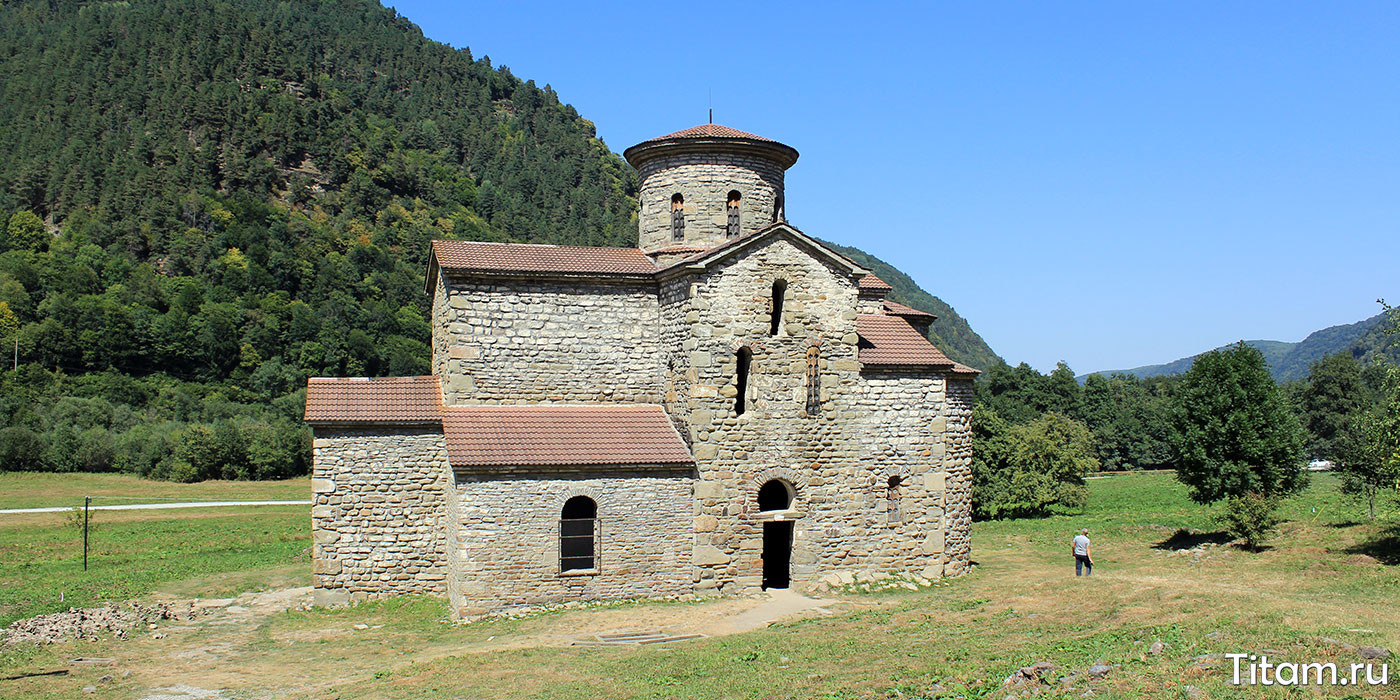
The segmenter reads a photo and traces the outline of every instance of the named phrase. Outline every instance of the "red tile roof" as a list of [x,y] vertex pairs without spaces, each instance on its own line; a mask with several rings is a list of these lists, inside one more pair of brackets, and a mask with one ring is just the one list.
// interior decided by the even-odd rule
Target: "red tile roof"
[[874,366],[934,366],[950,368],[955,364],[904,319],[894,316],[861,314],[856,318],[859,337],[858,359],[862,364]]
[[722,125],[707,123],[644,141],[644,143],[674,139],[691,138],[739,138],[763,141],[773,141],[770,139]]
[[648,255],[669,254],[691,254],[707,252],[713,248],[711,247],[677,244],[651,251]]
[[661,407],[656,405],[531,405],[527,406],[493,406],[449,407],[443,410],[443,423],[450,461],[454,468],[470,467],[694,464],[693,459],[680,436]]
[[971,376],[975,376],[981,373],[981,371],[971,367],[958,363],[954,363],[951,372],[954,374]]
[[883,301],[883,305],[889,315],[902,317],[907,319],[930,320],[935,320],[936,316],[932,314],[888,300]]
[[893,289],[890,285],[882,280],[872,273],[861,277],[858,283],[858,288],[863,291],[882,291],[887,292]]
[[591,274],[596,275],[652,275],[657,267],[639,248],[619,248],[497,243],[435,240],[432,244],[432,251],[439,267],[448,274],[475,271],[502,272]]
[[304,420],[313,424],[385,424],[434,425],[439,423],[442,399],[438,378],[434,376],[371,378],[309,378]]

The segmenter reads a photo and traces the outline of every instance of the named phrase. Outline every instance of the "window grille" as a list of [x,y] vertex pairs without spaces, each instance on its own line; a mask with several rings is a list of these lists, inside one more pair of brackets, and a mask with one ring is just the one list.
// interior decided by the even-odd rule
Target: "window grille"
[[731,191],[728,196],[727,209],[727,220],[726,237],[733,238],[740,235],[740,206],[741,196],[738,191]]
[[673,241],[683,241],[685,237],[684,198],[678,193],[672,196],[671,225],[671,233]]
[[805,412],[809,415],[815,415],[821,411],[819,364],[819,347],[812,346],[807,349],[806,358],[806,395]]
[[582,519],[560,519],[559,565],[561,572],[598,569],[600,561],[598,544],[601,540],[601,526],[598,518],[586,518]]

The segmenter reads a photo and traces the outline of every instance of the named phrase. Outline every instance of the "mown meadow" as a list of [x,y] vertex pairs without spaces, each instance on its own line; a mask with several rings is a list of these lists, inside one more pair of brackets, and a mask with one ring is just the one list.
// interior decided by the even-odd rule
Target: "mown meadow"
[[[338,610],[288,610],[237,630],[210,625],[158,639],[74,643],[0,653],[0,676],[61,667],[63,659],[82,655],[115,657],[113,667],[75,670],[67,677],[5,681],[0,697],[67,697],[104,674],[132,673],[97,687],[92,697],[128,698],[177,682],[237,689],[240,697],[393,698],[501,697],[508,698],[998,698],[1008,673],[1039,660],[1059,666],[1042,696],[1078,697],[1090,689],[1100,698],[1297,697],[1297,689],[1231,687],[1228,663],[1209,655],[1241,651],[1296,661],[1360,661],[1351,644],[1400,648],[1400,621],[1392,612],[1400,590],[1400,517],[1391,509],[1369,523],[1358,505],[1339,496],[1333,475],[1314,476],[1308,489],[1284,502],[1281,532],[1258,554],[1225,544],[1209,508],[1193,504],[1169,473],[1134,473],[1089,481],[1089,501],[1082,514],[975,523],[973,572],[919,591],[841,592],[826,614],[781,622],[757,631],[653,647],[609,648],[567,646],[570,639],[619,625],[669,622],[678,628],[723,602],[643,603],[556,612],[525,619],[451,625],[438,598],[408,598]],[[133,530],[179,525],[210,538],[209,549],[193,554],[184,580],[160,550],[182,546],[167,534],[133,539],[121,556],[130,578],[162,581],[161,590],[212,591],[210,572],[245,573],[215,576],[226,591],[277,574],[291,584],[305,580],[305,511],[278,508],[191,521],[181,514],[131,522]],[[1067,540],[1079,527],[1090,527],[1098,566],[1092,578],[1075,579]],[[6,552],[12,561],[43,553],[44,528],[28,528],[27,545],[7,533]],[[1386,698],[1386,688],[1322,688],[1319,697]],[[1115,667],[1103,679],[1086,680],[1083,672],[1098,661]],[[6,590],[29,581],[7,575]],[[193,650],[215,650],[217,657],[189,656]],[[1063,691],[1060,676],[1078,673]],[[1148,651],[1157,640],[1166,646],[1158,655]]]

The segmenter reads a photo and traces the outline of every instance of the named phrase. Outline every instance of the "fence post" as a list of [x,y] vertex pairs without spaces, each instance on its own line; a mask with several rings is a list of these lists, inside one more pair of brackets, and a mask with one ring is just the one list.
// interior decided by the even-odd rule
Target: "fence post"
[[88,536],[89,508],[91,500],[91,496],[85,496],[83,530],[83,567],[84,571],[88,571],[88,547],[89,541]]

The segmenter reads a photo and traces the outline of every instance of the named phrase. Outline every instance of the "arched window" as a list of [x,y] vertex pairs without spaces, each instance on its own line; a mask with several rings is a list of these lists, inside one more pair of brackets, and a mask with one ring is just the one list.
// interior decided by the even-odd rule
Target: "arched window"
[[900,490],[903,483],[903,478],[899,476],[891,476],[887,481],[887,521],[890,523],[902,523],[902,514],[900,508]]
[[771,479],[763,484],[758,491],[758,506],[760,511],[786,510],[790,508],[795,495],[791,487],[785,482],[779,479]]
[[819,362],[819,348],[815,346],[809,346],[806,353],[806,394],[805,411],[808,416],[815,415],[820,412],[820,381],[818,368]]
[[673,241],[683,241],[685,237],[684,198],[680,193],[675,193],[671,199],[671,233]]
[[774,281],[772,288],[772,295],[770,325],[770,336],[776,336],[780,331],[782,326],[783,316],[783,308],[787,282],[781,279]]
[[727,204],[727,226],[726,233],[727,237],[732,238],[739,236],[741,231],[740,222],[740,208],[741,194],[736,190],[732,190],[728,193]]
[[736,354],[736,384],[737,391],[734,408],[736,415],[742,415],[746,409],[746,399],[752,354],[750,348],[742,347]]
[[575,496],[564,503],[561,515],[560,524],[559,557],[561,572],[597,569],[598,522],[596,502],[585,496]]
[[784,207],[785,205],[783,192],[779,192],[775,196],[774,206],[772,218],[773,222],[781,221],[785,221],[785,216]]

